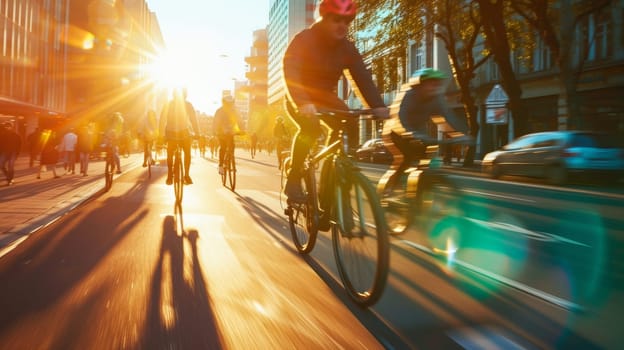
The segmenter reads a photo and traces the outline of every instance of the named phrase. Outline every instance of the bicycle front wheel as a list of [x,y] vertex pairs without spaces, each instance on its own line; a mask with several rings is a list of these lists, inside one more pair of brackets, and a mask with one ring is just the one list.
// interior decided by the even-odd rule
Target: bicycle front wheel
[[317,208],[315,185],[314,177],[307,175],[302,179],[302,186],[304,191],[307,195],[307,201],[304,203],[298,203],[290,202],[286,212],[288,216],[290,229],[293,242],[298,252],[305,254],[311,252],[314,247],[318,233],[318,228],[319,216]]
[[377,302],[383,293],[386,283],[389,266],[389,240],[384,221],[383,211],[374,188],[367,178],[359,172],[352,172],[349,179],[346,183],[337,179],[334,188],[334,199],[331,224],[333,249],[339,273],[346,291],[351,299],[361,306],[370,306]]

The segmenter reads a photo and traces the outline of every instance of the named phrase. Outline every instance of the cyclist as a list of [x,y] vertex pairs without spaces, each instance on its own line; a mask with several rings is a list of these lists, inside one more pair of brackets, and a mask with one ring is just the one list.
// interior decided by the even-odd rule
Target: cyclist
[[277,155],[278,168],[281,169],[284,154],[282,153],[289,148],[291,140],[290,135],[284,121],[284,118],[281,116],[277,116],[275,125],[273,131],[274,140],[275,144],[276,155]]
[[226,150],[234,147],[234,135],[240,133],[240,129],[238,123],[238,119],[239,117],[234,105],[234,98],[230,95],[226,95],[222,97],[222,105],[215,113],[213,124],[214,133],[218,139],[219,147],[219,158],[218,171],[221,176],[224,171],[223,164],[223,160]]
[[105,126],[104,137],[104,141],[103,143],[107,151],[107,152],[111,152],[117,169],[117,174],[121,174],[120,158],[119,151],[119,145],[122,134],[124,130],[124,126],[125,120],[120,112],[116,112],[111,114],[107,121],[107,125]]
[[[144,155],[144,160],[142,166],[147,168],[148,159],[151,159],[151,155],[150,154],[154,145],[154,141],[156,140],[158,132],[158,126],[156,117],[156,113],[153,109],[149,109],[147,113],[142,125],[139,126],[139,134],[143,143]],[[154,161],[152,158],[152,163]]]
[[190,176],[191,150],[191,145],[193,134],[199,135],[199,127],[194,107],[187,99],[187,92],[186,88],[178,88],[173,91],[172,99],[168,101],[161,112],[160,123],[160,135],[164,135],[164,139],[167,143],[167,164],[168,170],[166,184],[170,186],[173,182],[172,175],[173,155],[178,144],[182,148],[184,155],[184,184],[191,185],[193,182]]
[[399,94],[400,103],[398,115],[384,122],[382,137],[386,146],[394,156],[388,175],[383,177],[388,179],[385,188],[384,195],[390,195],[398,184],[400,175],[414,163],[424,157],[427,144],[437,144],[436,139],[428,135],[428,130],[432,117],[444,117],[448,126],[459,132],[454,136],[461,137],[467,142],[472,138],[462,134],[461,130],[466,130],[465,122],[458,119],[448,108],[444,98],[444,90],[447,79],[447,75],[443,71],[431,68],[423,68],[413,73],[408,82],[408,88],[402,97]]
[[[288,176],[284,191],[289,199],[295,201],[305,200],[301,185],[301,172],[306,155],[321,133],[320,121],[316,114],[318,110],[325,108],[347,110],[348,106],[336,95],[337,83],[344,70],[348,70],[362,96],[361,100],[373,108],[373,115],[386,118],[389,112],[383,101],[370,73],[367,69],[360,54],[352,41],[348,40],[347,36],[349,25],[356,15],[356,3],[352,0],[322,0],[319,5],[320,20],[295,36],[287,48],[283,60],[283,71],[287,92],[286,109],[299,128],[292,145],[292,169]],[[357,136],[357,120],[349,120],[347,128],[348,135]],[[337,118],[324,118],[323,122],[336,131],[341,120]],[[357,139],[353,136],[350,141],[352,147],[357,146]],[[338,136],[333,132],[330,139],[334,139]]]

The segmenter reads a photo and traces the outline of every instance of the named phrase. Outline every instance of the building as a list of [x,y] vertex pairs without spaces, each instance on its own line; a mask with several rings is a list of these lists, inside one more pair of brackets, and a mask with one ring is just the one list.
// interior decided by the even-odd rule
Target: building
[[254,30],[250,55],[245,58],[248,68],[246,75],[248,82],[246,91],[248,95],[249,103],[249,110],[248,114],[249,118],[248,128],[255,132],[260,126],[255,124],[263,123],[263,117],[267,109],[268,54],[268,46],[267,33],[266,29]]
[[269,9],[269,23],[267,32],[268,44],[268,80],[267,101],[269,105],[276,106],[280,105],[285,94],[285,88],[282,75],[282,58],[288,45],[293,37],[299,32],[314,23],[317,0],[272,0]]
[[[575,83],[576,95],[574,100],[580,107],[580,120],[572,120],[566,105],[566,92],[559,73],[560,69],[548,48],[536,34],[535,46],[527,57],[518,52],[512,53],[512,63],[522,90],[522,110],[526,113],[528,132],[576,128],[609,131],[624,139],[624,101],[619,96],[624,96],[624,27],[623,22],[624,2],[612,2],[605,8],[584,17],[576,24],[571,52],[573,58],[574,76],[579,78]],[[471,83],[478,110],[479,135],[477,135],[477,156],[501,146],[514,137],[514,118],[510,113],[500,122],[492,122],[488,116],[488,97],[501,83],[499,71],[494,60],[490,59],[476,71]],[[423,67],[432,67],[452,72],[446,48],[432,33],[423,33],[422,41],[410,41],[407,46],[405,64],[399,67],[400,83],[405,83],[413,71]],[[447,92],[447,101],[456,113],[464,114],[457,86],[451,85]],[[363,40],[357,43],[362,48],[370,47],[363,51],[374,72],[388,72],[375,66],[384,62],[371,54],[370,41]],[[397,92],[397,87],[381,85],[387,104]],[[364,138],[375,137],[376,127],[366,126],[360,131]],[[478,58],[486,47],[482,39],[473,48],[473,55]],[[357,108],[357,102],[350,97],[350,105]]]
[[3,35],[0,56],[0,118],[14,121],[18,132],[23,136],[37,128],[60,128],[67,124],[87,122],[113,111],[121,111],[127,115],[138,115],[144,111],[143,103],[137,103],[137,96],[144,96],[148,88],[145,84],[146,78],[141,69],[153,56],[157,46],[162,45],[162,36],[155,16],[148,8],[145,0],[50,0],[44,1],[22,0],[0,1],[0,25]]
[[60,122],[67,111],[68,77],[67,57],[71,43],[64,39],[69,36],[70,21],[68,0],[53,0],[42,2],[27,0],[14,0],[10,2],[2,1],[0,8],[0,30],[3,34],[0,50],[0,119],[13,121],[17,131],[23,138],[41,124],[44,128]]

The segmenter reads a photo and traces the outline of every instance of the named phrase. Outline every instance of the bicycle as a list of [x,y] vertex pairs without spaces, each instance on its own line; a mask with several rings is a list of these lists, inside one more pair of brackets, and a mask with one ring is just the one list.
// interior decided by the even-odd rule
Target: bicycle
[[[224,155],[222,167],[223,167],[223,171],[221,175],[222,183],[223,186],[228,187],[231,191],[235,191],[236,183],[236,172],[235,149],[235,145],[232,138],[232,143],[227,145],[226,151]],[[235,135],[244,135],[240,132]]]
[[[472,140],[467,141],[464,137],[461,141],[453,140],[436,140],[430,139],[423,142],[415,139],[411,142],[422,142],[427,148],[424,159],[420,160],[418,164],[405,170],[398,180],[399,190],[401,191],[398,196],[382,196],[381,203],[385,213],[386,224],[390,234],[398,235],[403,233],[416,224],[420,218],[422,222],[433,222],[435,218],[451,215],[451,211],[456,208],[455,201],[458,197],[458,188],[450,178],[450,174],[442,169],[443,157],[439,154],[439,146],[444,145],[471,144]],[[380,195],[387,191],[387,183],[389,178],[395,171],[389,170],[378,180],[377,191]],[[412,138],[411,133],[403,133],[402,137]]]
[[114,146],[106,145],[105,172],[105,185],[104,189],[106,193],[111,189],[116,166],[115,154]]
[[176,146],[173,158],[172,171],[173,169],[173,186],[174,190],[175,202],[176,206],[181,206],[182,201],[183,197],[184,181],[184,160],[182,154],[182,147],[179,142],[176,142]]
[[[349,297],[359,306],[370,306],[377,302],[381,296],[385,287],[389,266],[389,241],[384,222],[383,211],[373,185],[363,174],[348,154],[348,134],[341,128],[338,139],[317,152],[312,151],[307,155],[304,165],[302,184],[306,198],[305,202],[299,203],[288,200],[284,212],[288,219],[293,243],[300,254],[311,253],[316,241],[318,232],[331,230],[333,251],[340,277]],[[318,115],[339,116],[345,121],[348,117],[359,117],[371,112],[368,110],[325,110]],[[290,157],[284,161],[282,172],[283,179],[290,170]],[[323,159],[318,190],[316,183],[316,170]]]
[[153,142],[152,142],[147,145],[147,156],[146,163],[148,175],[148,179],[151,179],[152,171],[152,166],[155,165],[155,154],[156,152],[154,147]]

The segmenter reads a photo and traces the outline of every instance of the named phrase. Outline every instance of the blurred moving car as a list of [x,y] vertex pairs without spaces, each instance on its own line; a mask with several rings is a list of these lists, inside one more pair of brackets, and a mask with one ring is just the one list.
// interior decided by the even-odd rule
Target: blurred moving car
[[609,181],[616,181],[624,177],[624,145],[612,135],[606,133],[587,131],[554,131],[528,134],[513,141],[496,151],[486,154],[482,161],[482,170],[495,178],[505,175],[518,175],[532,177],[543,178],[552,184],[561,185],[580,175],[594,176],[598,175],[606,177]]
[[376,138],[374,139],[368,140],[363,144],[356,150],[356,160],[374,163],[391,163],[393,159],[393,156],[389,150],[385,146],[381,138]]

